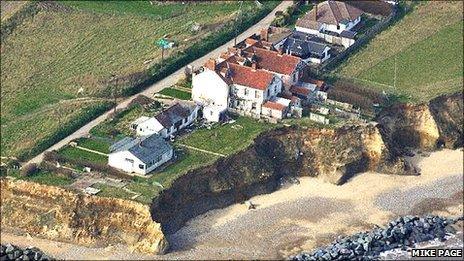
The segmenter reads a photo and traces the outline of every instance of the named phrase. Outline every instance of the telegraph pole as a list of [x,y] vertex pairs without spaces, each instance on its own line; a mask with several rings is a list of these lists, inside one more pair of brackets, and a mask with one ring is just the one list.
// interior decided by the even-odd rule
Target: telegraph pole
[[241,10],[243,2],[244,1],[240,1],[240,4],[238,12],[236,19],[235,26],[235,33],[234,44],[234,48],[237,44],[237,42],[238,32],[237,27],[238,19],[241,14]]

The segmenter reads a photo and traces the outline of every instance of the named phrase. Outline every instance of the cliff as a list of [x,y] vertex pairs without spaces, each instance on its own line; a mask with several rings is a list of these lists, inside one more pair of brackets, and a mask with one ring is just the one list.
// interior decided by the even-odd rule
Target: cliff
[[148,207],[135,202],[119,199],[114,199],[91,196],[80,194],[61,188],[23,181],[12,181],[5,179],[1,179],[1,221],[2,229],[9,228],[54,240],[74,242],[85,245],[105,245],[122,243],[128,245],[130,249],[147,253],[162,254],[167,250],[168,245],[163,233],[159,224],[152,221]]
[[349,126],[337,129],[308,129],[295,127],[278,129],[261,135],[255,140],[254,144],[246,150],[227,158],[219,160],[213,165],[191,171],[174,182],[171,188],[165,190],[152,202],[152,213],[153,219],[162,224],[164,230],[168,233],[174,232],[178,229],[189,219],[212,209],[223,207],[236,202],[240,202],[257,194],[268,193],[277,189],[282,178],[294,176],[317,176],[336,184],[342,184],[356,173],[383,168],[384,172],[390,172],[400,174],[415,174],[406,167],[403,161],[390,159],[388,151],[377,128],[372,124],[362,126]]
[[438,98],[427,104],[400,104],[384,110],[377,116],[378,125],[369,124],[357,126],[347,126],[337,129],[309,129],[298,127],[289,127],[268,132],[259,136],[249,148],[230,157],[218,160],[215,164],[194,170],[174,181],[171,187],[165,190],[152,202],[151,209],[153,219],[162,224],[165,233],[172,233],[179,229],[187,220],[212,209],[224,207],[234,203],[243,201],[257,194],[268,193],[277,189],[281,180],[293,176],[310,176],[319,177],[335,184],[342,184],[358,172],[375,171],[388,174],[413,175],[420,174],[402,156],[411,149],[434,150],[442,143],[450,147],[462,146],[462,132],[463,112],[462,93]]

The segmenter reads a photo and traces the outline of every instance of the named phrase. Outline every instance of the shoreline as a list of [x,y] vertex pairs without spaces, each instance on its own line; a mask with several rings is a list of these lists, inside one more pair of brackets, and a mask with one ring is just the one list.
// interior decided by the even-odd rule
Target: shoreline
[[[404,176],[373,173],[363,173],[355,176],[346,184],[339,186],[327,183],[318,178],[302,177],[299,185],[292,185],[269,194],[253,197],[250,201],[257,205],[256,210],[248,210],[244,204],[235,204],[225,208],[210,211],[189,221],[182,229],[169,237],[171,248],[168,254],[160,256],[152,256],[129,252],[122,245],[104,248],[92,248],[34,238],[25,242],[29,244],[38,243],[37,247],[56,258],[76,258],[121,259],[125,258],[138,259],[196,259],[200,258],[221,259],[281,259],[302,251],[308,251],[327,244],[340,235],[347,235],[371,229],[374,224],[382,225],[403,213],[412,214],[425,210],[432,214],[444,216],[458,216],[463,214],[462,194],[463,164],[463,149],[453,150],[445,149],[431,153],[429,157],[414,156],[414,160],[422,170],[421,176]],[[18,244],[27,237],[2,233],[2,241]]]

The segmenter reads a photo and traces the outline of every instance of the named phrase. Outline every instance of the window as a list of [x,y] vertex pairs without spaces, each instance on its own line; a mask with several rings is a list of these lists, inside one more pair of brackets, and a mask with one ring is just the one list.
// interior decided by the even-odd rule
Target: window
[[340,26],[341,25],[337,24],[337,30],[341,29],[340,28]]
[[297,76],[295,72],[293,75],[293,82],[297,81],[296,80],[296,76]]
[[249,91],[246,87],[244,90],[244,95],[247,96],[249,95]]
[[139,164],[139,168],[142,169],[146,168],[145,167],[143,164]]
[[255,93],[255,98],[260,98],[259,91],[256,90]]
[[133,159],[125,158],[125,161],[127,161],[131,163],[134,163],[134,160]]

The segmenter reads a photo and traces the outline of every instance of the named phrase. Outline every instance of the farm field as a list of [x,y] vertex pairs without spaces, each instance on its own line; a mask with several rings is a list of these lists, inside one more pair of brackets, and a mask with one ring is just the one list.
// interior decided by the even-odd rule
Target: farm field
[[[234,2],[208,3],[207,7],[203,4],[190,4],[172,3],[160,5],[150,5],[149,1],[99,1],[73,1],[71,2],[37,2],[40,11],[32,17],[25,19],[2,44],[1,53],[2,86],[1,93],[1,115],[2,127],[1,156],[20,156],[24,159],[32,156],[44,148],[36,148],[45,140],[50,144],[57,132],[77,128],[60,128],[79,121],[90,111],[109,105],[113,93],[120,95],[128,88],[147,78],[147,68],[159,63],[160,50],[153,42],[165,36],[176,44],[176,48],[166,51],[165,56],[169,57],[200,41],[218,29],[226,22],[234,19],[240,3]],[[255,2],[245,1],[242,8],[245,13],[252,14],[257,13]],[[274,7],[278,2],[264,3],[268,7]],[[196,32],[192,31],[194,27],[200,28]]]
[[[375,37],[370,43],[343,63],[334,73],[338,76],[345,77],[372,88],[383,90],[407,97],[414,102],[420,102],[427,101],[441,94],[462,90],[463,79],[462,75],[463,65],[462,13],[463,3],[459,1],[453,2],[429,1],[416,4],[411,11],[401,20]],[[396,81],[395,78],[395,60],[396,62]]]
[[1,21],[3,22],[7,20],[11,17],[22,8],[27,4],[27,1],[1,1],[0,8],[1,6]]

